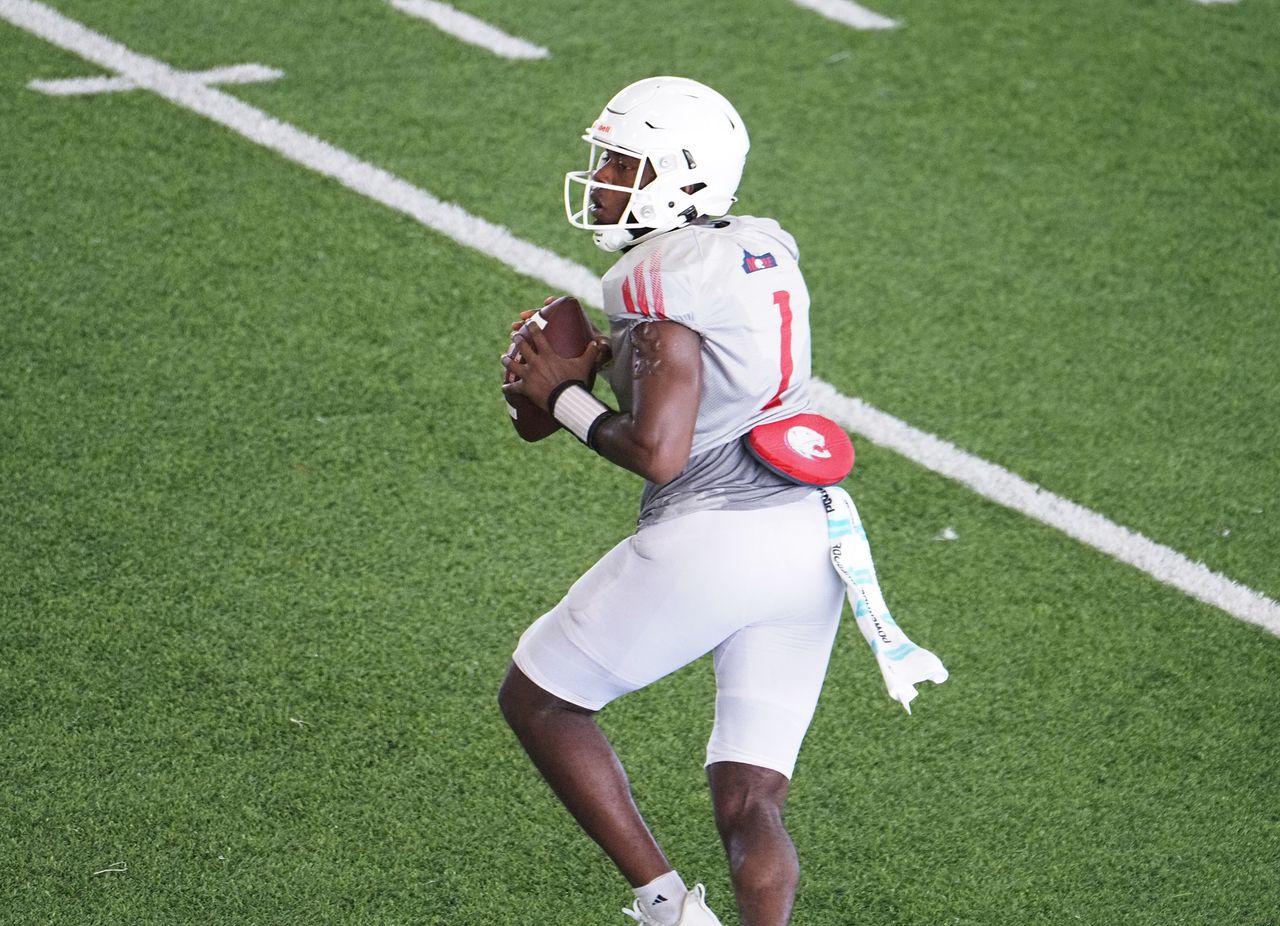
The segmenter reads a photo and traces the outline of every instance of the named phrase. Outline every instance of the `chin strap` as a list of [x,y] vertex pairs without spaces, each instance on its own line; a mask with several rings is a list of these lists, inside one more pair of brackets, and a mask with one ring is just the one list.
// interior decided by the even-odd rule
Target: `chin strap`
[[680,215],[680,224],[667,228],[643,228],[635,229],[611,228],[594,232],[593,238],[596,245],[607,252],[615,252],[626,248],[655,236],[693,224],[699,217],[691,206],[690,209]]
[[916,685],[924,681],[940,684],[947,680],[949,673],[935,654],[914,644],[891,616],[879,586],[866,533],[855,505],[846,491],[836,486],[821,490],[827,516],[832,564],[847,586],[846,592],[859,628],[874,654],[891,698],[900,702],[910,715],[912,700],[917,696]]
[[593,234],[593,240],[598,247],[607,252],[617,252],[635,242],[631,230],[619,229],[610,229],[606,231],[598,231]]

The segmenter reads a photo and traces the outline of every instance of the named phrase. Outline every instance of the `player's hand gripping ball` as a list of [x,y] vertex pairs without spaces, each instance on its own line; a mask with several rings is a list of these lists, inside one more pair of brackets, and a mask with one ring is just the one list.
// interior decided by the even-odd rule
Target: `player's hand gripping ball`
[[[547,341],[559,356],[567,359],[580,357],[595,338],[595,330],[588,316],[576,299],[566,296],[558,298],[531,315],[520,329],[520,334],[527,334],[531,325],[539,327]],[[503,392],[514,427],[521,438],[530,442],[543,439],[562,427],[558,422],[525,396],[513,393]],[[509,384],[516,381],[516,375],[509,369],[504,369],[503,384]],[[593,384],[594,374],[593,370],[587,384],[589,389]],[[517,350],[513,356],[520,357]]]

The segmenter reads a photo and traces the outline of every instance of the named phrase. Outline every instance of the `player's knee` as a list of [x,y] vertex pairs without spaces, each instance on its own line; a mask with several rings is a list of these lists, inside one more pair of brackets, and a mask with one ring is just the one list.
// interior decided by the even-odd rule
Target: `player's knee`
[[711,783],[716,822],[722,836],[727,842],[741,831],[765,828],[782,828],[782,812],[790,784],[786,776],[773,770],[739,763],[726,762],[712,764],[708,770]]
[[537,725],[541,719],[554,719],[557,712],[590,713],[567,703],[543,689],[527,677],[514,663],[510,668],[499,689],[497,702],[507,722],[518,734]]
[[767,830],[783,830],[782,809],[778,804],[767,797],[757,794],[740,794],[717,800],[715,814],[717,827],[722,838],[728,843],[744,833],[752,833]]
[[510,727],[518,731],[524,723],[528,713],[529,704],[528,699],[521,696],[520,689],[520,681],[515,677],[519,671],[514,665],[509,669],[498,690],[497,700],[499,708],[504,718]]

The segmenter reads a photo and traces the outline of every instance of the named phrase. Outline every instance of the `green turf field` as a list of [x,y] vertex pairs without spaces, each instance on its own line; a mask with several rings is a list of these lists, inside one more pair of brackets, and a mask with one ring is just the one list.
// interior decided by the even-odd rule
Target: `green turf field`
[[[493,698],[519,632],[633,524],[640,483],[561,436],[531,447],[512,434],[497,386],[509,320],[549,287],[146,90],[54,98],[28,82],[104,75],[105,70],[0,18],[0,924],[621,924],[628,888],[552,799],[502,723]],[[454,5],[552,51],[547,61],[504,61],[377,1],[56,0],[56,10],[138,53],[190,72],[257,62],[286,76],[223,91],[552,252],[601,272],[610,260],[562,219],[561,176],[586,162],[579,134],[615,89],[651,73],[678,73],[709,82],[738,104],[753,138],[739,212],[776,216],[798,237],[814,302],[816,376],[1276,599],[1280,590],[1280,19],[1271,0],[1205,7],[1189,0],[1081,0],[1072,4],[880,0],[898,30],[858,32],[780,0],[654,0],[642,5],[466,0]],[[1280,924],[1280,640],[855,435],[860,461],[851,479],[893,612],[953,673],[907,716],[891,702],[852,622],[845,628],[796,777],[789,817],[804,865],[796,925]],[[736,924],[700,763],[711,720],[712,671],[704,661],[603,712],[643,807],[679,870]]]

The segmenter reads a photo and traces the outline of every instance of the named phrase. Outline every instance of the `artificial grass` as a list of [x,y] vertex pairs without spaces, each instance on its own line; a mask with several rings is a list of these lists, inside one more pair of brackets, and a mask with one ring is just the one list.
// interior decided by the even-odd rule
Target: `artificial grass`
[[[507,321],[545,288],[145,93],[54,101],[24,89],[27,79],[93,73],[75,58],[0,25],[0,176],[6,212],[0,231],[0,722],[3,726],[0,906],[15,923],[450,923],[610,921],[626,887],[542,787],[496,713],[494,691],[519,632],[632,523],[639,483],[560,437],[529,447],[510,434],[496,386]],[[709,58],[703,34],[619,25],[637,59],[621,60],[558,4],[472,8],[535,35],[558,56],[539,66],[494,62],[376,4],[314,4],[284,15],[261,4],[60,4],[133,48],[193,69],[252,60],[286,69],[287,79],[234,93],[585,264],[606,263],[559,220],[559,171],[580,166],[575,133],[613,89],[645,71],[690,71],[738,99],[756,138],[743,208],[780,214],[800,238],[816,308],[818,375],[1274,593],[1274,407],[1267,242],[1273,241],[1269,24],[1256,4],[1211,11],[1154,3],[1044,11],[911,3],[896,34],[854,35],[780,3],[755,5],[788,39],[766,43],[735,2],[699,8],[728,44]],[[923,694],[911,719],[887,700],[863,643],[846,627],[797,775],[789,814],[805,868],[796,923],[1272,923],[1280,906],[1275,640],[862,441],[851,488],[867,521],[889,600],[912,634],[947,660],[953,680]],[[714,907],[729,912],[729,890],[699,765],[711,718],[711,672],[701,663],[603,713],[645,809],[683,874],[708,883]],[[1203,114],[1175,157],[1164,134],[1184,109]],[[660,3],[651,22],[677,22],[681,6]],[[1212,166],[1253,131],[1229,172]],[[1142,74],[1167,78],[1144,97]]]

